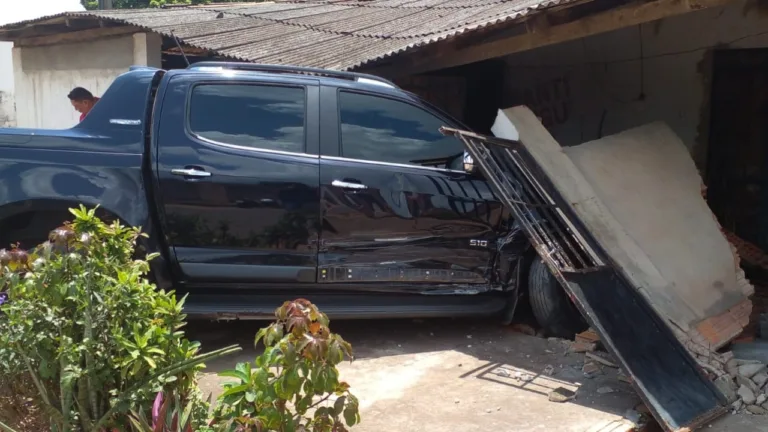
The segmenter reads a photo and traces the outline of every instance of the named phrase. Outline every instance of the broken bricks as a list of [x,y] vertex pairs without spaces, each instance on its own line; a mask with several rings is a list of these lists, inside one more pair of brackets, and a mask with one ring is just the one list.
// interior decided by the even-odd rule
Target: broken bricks
[[591,378],[596,375],[601,373],[602,371],[601,367],[597,364],[595,362],[587,361],[582,368],[582,372],[586,378]]
[[754,415],[768,415],[768,372],[765,364],[757,361],[730,358],[725,365],[726,374],[719,375],[713,382],[718,389],[729,401],[733,412],[745,410]]

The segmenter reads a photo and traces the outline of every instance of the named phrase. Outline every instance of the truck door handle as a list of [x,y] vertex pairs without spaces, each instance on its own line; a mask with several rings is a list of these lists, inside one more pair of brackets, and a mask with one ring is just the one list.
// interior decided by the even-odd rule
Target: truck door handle
[[333,180],[331,184],[335,187],[346,189],[351,189],[358,190],[367,189],[367,186],[358,182],[354,182],[338,180]]
[[204,170],[193,167],[187,167],[182,169],[172,169],[171,172],[172,174],[186,177],[194,177],[198,178],[209,177],[213,174]]

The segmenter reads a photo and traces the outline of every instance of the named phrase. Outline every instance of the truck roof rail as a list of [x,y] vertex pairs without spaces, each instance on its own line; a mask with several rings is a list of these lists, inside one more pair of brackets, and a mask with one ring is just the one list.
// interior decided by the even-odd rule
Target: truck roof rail
[[205,61],[195,63],[188,66],[187,69],[217,68],[260,72],[302,74],[308,75],[321,76],[351,80],[371,82],[375,84],[390,86],[394,88],[399,87],[389,80],[373,75],[361,73],[344,71],[337,71],[318,68],[285,65],[265,64],[261,64],[242,62],[227,62]]

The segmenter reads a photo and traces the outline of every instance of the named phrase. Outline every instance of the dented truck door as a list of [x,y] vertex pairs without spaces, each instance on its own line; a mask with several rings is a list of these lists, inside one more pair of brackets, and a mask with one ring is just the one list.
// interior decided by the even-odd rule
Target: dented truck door
[[724,413],[726,400],[701,370],[694,359],[659,316],[612,263],[611,259],[599,246],[520,142],[488,137],[454,129],[442,128],[445,134],[459,137],[504,204],[512,213],[541,257],[594,329],[599,333],[601,340],[629,374],[639,394],[659,422],[669,431],[693,430]]
[[331,151],[322,154],[320,173],[322,220],[318,281],[324,283],[362,284],[377,281],[376,289],[418,291],[447,294],[481,292],[489,289],[488,274],[494,257],[497,234],[505,210],[483,178],[462,171],[463,146],[458,138],[442,136],[437,129],[446,121],[435,114],[406,100],[379,95],[341,90],[330,101],[323,97],[322,115],[339,117],[321,122],[323,142],[339,143]]

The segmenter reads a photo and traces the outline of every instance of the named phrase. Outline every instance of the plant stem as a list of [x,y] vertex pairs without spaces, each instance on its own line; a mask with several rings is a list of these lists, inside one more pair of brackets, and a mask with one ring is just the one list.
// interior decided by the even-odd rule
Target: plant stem
[[[322,403],[326,401],[330,398],[331,394],[327,394],[327,395],[308,407],[307,410],[308,411]],[[298,412],[294,418],[294,422],[299,420],[301,416]]]
[[16,432],[15,430],[1,422],[0,423],[0,430],[4,431],[5,432]]
[[[87,376],[88,391],[91,408],[91,415],[95,418],[99,418],[98,390],[91,374],[95,373],[94,366],[94,360],[88,346],[86,347],[85,354],[86,369],[91,372]],[[93,332],[91,287],[93,268],[87,270],[86,282],[85,286],[86,294],[86,300],[84,338],[89,344],[93,344]]]

